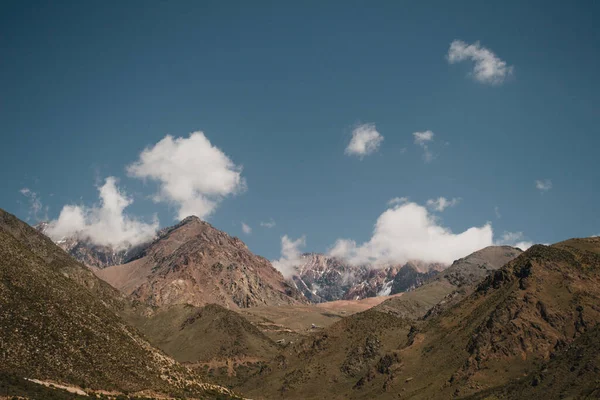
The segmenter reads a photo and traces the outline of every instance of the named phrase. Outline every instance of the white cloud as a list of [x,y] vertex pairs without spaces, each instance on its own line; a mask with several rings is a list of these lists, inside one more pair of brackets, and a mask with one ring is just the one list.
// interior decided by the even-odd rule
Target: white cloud
[[282,273],[283,276],[287,278],[291,277],[295,271],[295,267],[297,266],[302,262],[300,249],[306,246],[306,238],[303,236],[295,240],[293,240],[286,235],[281,238],[281,258],[278,260],[272,261],[273,266]]
[[497,219],[501,219],[501,214],[499,210],[499,207],[497,206],[495,206],[494,209],[495,214]]
[[424,152],[423,156],[424,162],[428,163],[432,161],[434,157],[433,153],[430,151],[428,143],[432,142],[434,137],[434,133],[429,130],[422,132],[414,132],[413,135],[414,139],[414,143],[422,147]]
[[65,237],[76,236],[87,239],[98,245],[109,245],[119,249],[145,242],[153,238],[159,224],[155,216],[153,223],[147,224],[124,214],[124,209],[134,202],[127,195],[119,190],[114,177],[107,177],[104,185],[99,188],[100,204],[89,207],[74,205],[68,205],[64,206],[57,220],[51,221],[45,233],[54,240],[59,240]]
[[245,234],[250,235],[252,232],[252,228],[248,225],[246,223],[242,222],[241,224],[242,226],[242,230]]
[[[32,191],[28,188],[22,188],[19,192],[28,199],[29,203],[29,207],[28,220],[33,217],[36,221],[44,220],[48,220],[47,212],[49,207],[43,207],[42,203],[37,193]],[[44,215],[40,215],[40,211],[44,210]]]
[[419,132],[414,132],[413,134],[415,143],[419,145],[422,145],[433,140],[434,134],[432,131],[428,130],[429,131]]
[[460,40],[454,40],[451,44],[447,56],[447,58],[450,64],[461,62],[467,60],[474,62],[474,67],[471,74],[475,80],[481,83],[496,85],[503,83],[508,76],[512,75],[514,68],[499,58],[490,50],[481,46],[479,42],[468,44]]
[[386,203],[390,206],[401,204],[405,203],[409,201],[408,197],[396,197],[391,199]]
[[537,189],[543,192],[549,191],[553,187],[552,182],[551,180],[547,179],[543,180],[537,180],[535,181],[535,185]]
[[447,208],[456,206],[461,200],[460,198],[453,198],[449,200],[444,197],[440,197],[437,199],[430,199],[426,201],[427,206],[436,211],[442,212],[443,211]]
[[377,151],[384,138],[376,129],[375,124],[370,123],[360,125],[355,128],[352,133],[352,138],[345,150],[345,155],[358,155],[361,159],[366,155],[372,154]]
[[499,241],[497,241],[496,245],[507,245],[520,248],[522,250],[526,250],[535,243],[529,241],[523,240],[526,238],[522,232],[511,232],[505,231],[501,237]]
[[346,239],[339,239],[329,251],[330,255],[347,259],[351,263],[356,264],[371,263],[377,265],[384,265],[390,263],[402,263],[412,260],[420,260],[426,262],[438,262],[448,264],[456,260],[493,243],[493,233],[491,224],[487,223],[480,227],[472,227],[461,233],[454,234],[450,229],[440,225],[435,217],[429,214],[426,208],[413,202],[407,202],[390,208],[380,215],[375,225],[371,240],[359,245],[355,241]]
[[268,220],[270,221],[261,221],[260,224],[261,227],[264,227],[269,229],[275,227],[276,225],[275,221],[272,219]]
[[232,160],[218,148],[212,145],[203,132],[192,132],[188,138],[174,138],[168,135],[152,147],[146,148],[140,155],[139,160],[127,167],[128,175],[139,178],[148,178],[159,182],[160,189],[153,199],[158,202],[167,202],[175,205],[178,209],[178,218],[182,219],[191,215],[195,215],[201,218],[205,218],[213,212],[224,197],[242,192],[246,189],[245,179],[241,176],[242,168],[234,164]]

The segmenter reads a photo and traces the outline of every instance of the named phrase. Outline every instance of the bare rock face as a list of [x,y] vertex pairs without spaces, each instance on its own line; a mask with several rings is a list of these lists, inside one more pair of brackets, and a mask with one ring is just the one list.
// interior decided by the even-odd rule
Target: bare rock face
[[143,248],[138,249],[132,260],[122,265],[117,265],[96,271],[97,275],[122,291],[147,304],[154,306],[185,304],[200,306],[213,303],[229,308],[244,308],[262,305],[293,304],[306,301],[300,293],[286,282],[281,274],[265,258],[254,255],[240,239],[228,235],[196,217],[188,217],[175,226],[161,231],[155,241]]

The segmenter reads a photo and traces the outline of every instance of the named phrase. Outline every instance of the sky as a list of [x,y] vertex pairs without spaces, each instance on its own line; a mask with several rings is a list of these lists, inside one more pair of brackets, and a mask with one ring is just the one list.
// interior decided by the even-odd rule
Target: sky
[[283,271],[302,251],[327,252],[358,263],[400,261],[414,258],[447,262],[489,244],[531,245],[600,234],[600,79],[600,28],[596,22],[600,9],[598,2],[509,1],[505,2],[341,2],[131,1],[123,2],[4,2],[0,14],[0,181],[0,207],[33,224],[50,220],[55,239],[78,231],[97,242],[118,247],[149,239],[157,229],[194,214],[247,243],[251,250],[270,259]]

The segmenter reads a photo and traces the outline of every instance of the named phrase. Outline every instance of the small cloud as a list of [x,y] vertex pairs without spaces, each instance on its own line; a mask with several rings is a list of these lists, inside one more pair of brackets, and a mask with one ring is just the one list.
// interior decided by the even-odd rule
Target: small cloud
[[494,209],[495,214],[497,219],[501,219],[501,214],[499,210],[499,207],[497,206],[495,206]]
[[409,201],[408,197],[396,197],[391,199],[387,202],[388,206],[391,206],[403,204]]
[[546,192],[552,189],[553,185],[551,180],[550,179],[547,179],[543,180],[536,180],[535,183],[535,187],[542,192]]
[[265,222],[266,221],[261,221],[260,224],[261,227],[264,227],[269,229],[275,227],[276,225],[275,221],[271,218],[270,220]]
[[359,125],[352,131],[352,138],[345,150],[345,155],[358,155],[361,159],[365,156],[374,153],[379,149],[380,145],[384,138],[376,129],[375,124],[371,123]]
[[474,62],[474,68],[470,75],[478,82],[487,84],[496,85],[502,84],[508,76],[512,75],[514,68],[498,57],[490,50],[482,46],[477,41],[473,44],[468,44],[460,40],[454,40],[451,44],[447,56],[448,62],[452,64],[468,60]]
[[533,242],[526,241],[523,232],[511,232],[505,231],[501,237],[499,241],[496,242],[497,245],[507,245],[520,248],[522,250],[526,250],[533,245]]
[[426,201],[427,206],[436,211],[443,212],[446,208],[455,206],[462,200],[459,198],[453,198],[449,200],[444,197],[440,197],[437,199],[430,199]]
[[[28,221],[32,218],[36,221],[44,220],[48,219],[47,213],[48,211],[48,207],[44,207],[37,193],[32,191],[28,188],[23,188],[18,191],[29,200],[29,206]],[[45,214],[42,217],[40,214],[43,209]]]
[[405,154],[407,152],[407,148],[405,146],[403,149],[402,147],[399,151],[400,154]]
[[304,235],[294,241],[285,234],[281,239],[281,258],[278,260],[272,261],[273,266],[282,273],[283,276],[287,278],[291,277],[295,273],[295,268],[302,262],[300,249],[306,246],[306,238]]
[[250,235],[252,232],[252,228],[248,225],[246,223],[242,222],[241,224],[242,226],[242,230],[246,235]]
[[46,234],[55,241],[67,237],[76,236],[82,239],[89,239],[93,244],[113,246],[116,250],[143,243],[153,238],[159,225],[156,216],[151,224],[144,223],[124,213],[125,208],[132,204],[133,200],[124,193],[120,191],[116,185],[117,180],[113,177],[107,177],[104,184],[99,188],[100,204],[92,206],[66,205],[62,209],[58,219],[50,222]]
[[170,135],[166,136],[156,144],[142,151],[137,161],[127,167],[127,171],[130,176],[142,179],[150,179],[159,182],[159,192],[155,194],[153,198],[155,202],[165,202],[175,205],[178,211],[178,220],[193,215],[203,218],[209,216],[226,196],[233,195],[243,192],[246,188],[246,180],[241,176],[242,168],[236,165],[222,150],[211,144],[203,132],[198,131],[190,134],[188,138],[174,138]]
[[429,143],[434,141],[434,134],[432,131],[428,130],[423,132],[414,132],[413,135],[415,144],[423,148],[424,153],[423,156],[424,161],[427,163],[431,162],[434,158],[433,154],[429,148]]

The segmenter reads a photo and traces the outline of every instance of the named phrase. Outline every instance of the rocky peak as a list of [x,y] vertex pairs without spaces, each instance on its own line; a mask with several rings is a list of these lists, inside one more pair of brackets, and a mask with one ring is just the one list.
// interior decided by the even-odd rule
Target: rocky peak
[[264,258],[253,254],[239,238],[233,237],[196,217],[188,217],[176,225],[159,232],[156,239],[124,265],[117,265],[98,272],[99,276],[121,290],[150,305],[157,306],[189,303],[198,306],[214,303],[233,308],[263,305],[291,304],[305,301],[299,292],[285,282],[283,276]]

